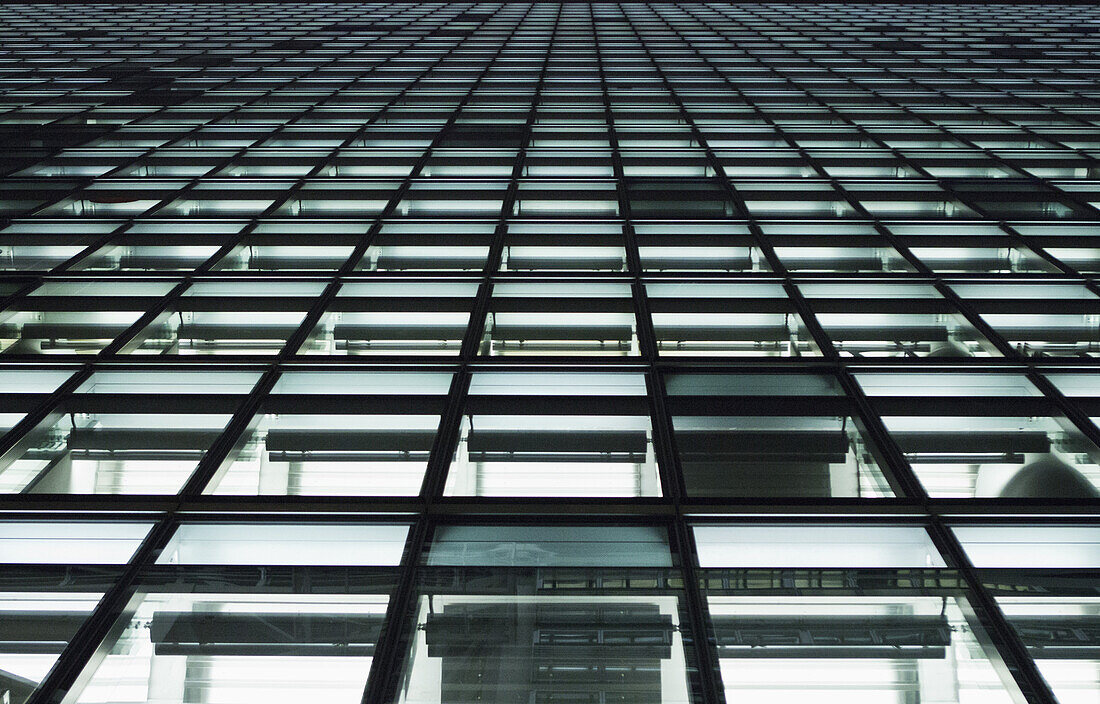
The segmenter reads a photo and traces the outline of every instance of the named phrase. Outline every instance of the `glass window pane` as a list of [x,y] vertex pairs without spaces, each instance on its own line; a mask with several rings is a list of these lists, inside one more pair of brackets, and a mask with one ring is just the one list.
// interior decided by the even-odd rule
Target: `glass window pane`
[[1039,416],[1018,417],[1008,416],[931,415],[927,416],[883,416],[884,424],[931,496],[983,498],[1094,498],[1100,495],[1100,453],[1074,426],[1063,419]]
[[178,231],[153,235],[132,235],[137,228],[131,228],[125,235],[93,252],[76,263],[73,269],[80,271],[177,271],[193,270],[219,251],[220,236],[202,233],[202,228],[180,224],[178,228],[186,231],[186,235],[181,236]]
[[916,526],[888,526],[874,525],[852,526],[830,525],[699,525],[694,527],[698,555],[701,567],[822,568],[864,568],[941,567],[945,564],[924,529]]
[[[904,703],[916,701],[935,701],[959,704],[978,701],[1008,704],[1022,700],[1018,688],[969,605],[972,597],[953,572],[920,571],[919,587],[914,585],[913,570],[861,572],[852,569],[825,573],[838,579],[816,579],[820,572],[807,570],[710,570],[705,571],[707,609],[714,627],[722,684],[728,701],[769,702],[809,699],[822,702]],[[798,582],[798,590],[775,589],[780,583]]]
[[123,523],[56,521],[47,522],[5,521],[0,523],[0,563],[70,564],[124,564],[130,559],[152,526],[148,523]]
[[775,248],[776,254],[789,271],[798,272],[880,272],[913,271],[913,267],[893,248],[885,247],[857,247],[819,246],[789,247],[781,246]]
[[140,355],[172,355],[277,354],[297,330],[313,300],[324,288],[324,282],[281,282],[202,281],[195,284],[173,303],[171,309],[160,315],[124,348],[124,352]]
[[357,524],[348,522],[336,524],[216,523],[205,524],[187,523],[179,527],[157,559],[157,564],[201,565],[397,565],[400,561],[409,526]]
[[241,495],[413,496],[419,493],[444,406],[451,376],[448,372],[287,372],[279,380],[233,452],[207,488],[207,493]]
[[492,222],[387,222],[372,240],[363,259],[357,266],[357,270],[386,271],[430,271],[439,270],[478,271],[484,267],[495,226]]
[[459,445],[450,466],[444,494],[458,496],[661,496],[643,376],[630,374],[536,373],[478,373],[474,377],[461,425]]
[[863,358],[896,357],[981,357],[998,356],[996,349],[930,285],[922,284],[803,283],[799,286],[808,299],[817,319],[841,356]]
[[580,355],[625,356],[638,354],[638,342],[629,285],[616,283],[526,283],[502,282],[494,285],[481,353],[485,355]]
[[1100,527],[1084,525],[969,525],[952,527],[973,565],[980,568],[1065,568],[1100,569]]
[[415,496],[419,491],[441,416],[430,414],[320,415],[322,414],[264,413],[254,425],[246,443],[223,474],[214,478],[208,491],[215,494],[254,495]]
[[88,680],[73,700],[82,704],[155,701],[174,704],[196,701],[236,702],[255,698],[270,703],[300,702],[323,692],[327,702],[353,704],[361,699],[388,599],[385,594],[183,594],[141,593],[133,617],[124,617],[110,637],[108,653],[98,667],[89,668]]
[[5,573],[4,589],[0,591],[0,696],[6,704],[23,704],[47,675],[69,643],[92,613],[107,589],[112,587],[121,574],[121,566],[129,560],[151,527],[149,523],[104,523],[56,521],[46,522],[11,521],[0,522],[0,568]]
[[751,374],[672,374],[667,377],[668,404],[685,487],[689,496],[714,497],[797,497],[826,496],[879,498],[893,495],[860,422],[851,415],[854,409],[841,395],[835,378],[806,375]]
[[871,397],[882,396],[1004,397],[1037,397],[1043,395],[1023,374],[995,373],[962,373],[956,372],[916,373],[910,372],[903,374],[877,373],[858,373],[854,376],[866,394]]
[[498,566],[531,567],[542,566],[565,567],[599,566],[616,567],[668,567],[672,565],[667,535],[663,529],[654,527],[564,525],[560,526],[491,525],[479,526],[445,525],[437,528],[424,562],[430,566]]
[[37,288],[31,295],[16,302],[0,313],[0,349],[6,354],[96,354],[131,327],[157,299],[173,287],[173,283],[129,282],[84,280],[48,282]]
[[4,645],[0,650],[0,694],[9,704],[23,704],[47,675],[65,648],[91,614],[102,596],[102,592],[94,592],[86,588],[80,591],[50,592],[0,592],[0,630],[3,634]]
[[104,371],[96,373],[23,438],[4,459],[0,476],[0,490],[17,493],[74,494],[174,494],[182,487],[226,425],[259,376],[258,372],[217,372],[178,370],[143,372]]
[[398,703],[493,701],[500,702],[561,701],[657,702],[679,704],[697,701],[697,693],[690,691],[690,677],[696,670],[692,639],[684,635],[688,620],[675,572],[659,568],[524,568],[515,567],[473,571],[442,567],[422,568],[405,665],[395,683],[399,686]]
[[76,702],[242,702],[258,697],[267,702],[295,702],[322,694],[325,700],[350,704],[361,700],[393,586],[407,531],[404,525],[343,524],[187,523],[180,527],[163,552],[153,573],[138,578],[136,591],[102,646],[103,657],[92,659],[69,697]]
[[1043,571],[1031,572],[1014,568],[981,570],[983,577],[994,591],[997,604],[1027,650],[1039,671],[1061,704],[1083,704],[1095,700],[1100,692],[1100,655],[1090,634],[1094,633],[1100,608],[1100,597],[1080,588],[1081,579],[1073,577],[1072,573]]
[[435,355],[456,355],[460,350],[466,331],[478,286],[477,282],[389,281],[345,283],[306,342],[303,350],[305,354],[350,355],[428,354]]
[[730,283],[646,283],[659,353],[670,356],[751,356],[784,357],[817,356],[821,353],[779,284]]

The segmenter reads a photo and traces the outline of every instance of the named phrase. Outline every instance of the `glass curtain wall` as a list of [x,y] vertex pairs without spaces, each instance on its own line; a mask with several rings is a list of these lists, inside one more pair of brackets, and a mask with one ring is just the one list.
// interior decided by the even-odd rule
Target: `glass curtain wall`
[[71,2],[43,0],[0,4],[0,704],[788,704],[1100,704],[1100,17],[1096,3],[640,2]]

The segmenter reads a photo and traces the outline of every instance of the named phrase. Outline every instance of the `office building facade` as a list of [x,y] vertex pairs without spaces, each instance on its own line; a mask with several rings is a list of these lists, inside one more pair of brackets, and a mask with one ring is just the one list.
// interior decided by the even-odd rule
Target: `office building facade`
[[1087,4],[770,3],[34,2],[0,6],[0,699],[6,704],[306,702],[388,704],[1097,704],[1100,696],[1100,84],[1100,8]]

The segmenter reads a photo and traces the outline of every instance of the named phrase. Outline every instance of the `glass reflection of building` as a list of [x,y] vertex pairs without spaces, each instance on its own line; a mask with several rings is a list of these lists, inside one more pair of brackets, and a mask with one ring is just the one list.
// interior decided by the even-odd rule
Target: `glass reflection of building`
[[49,1],[0,6],[0,642],[0,704],[241,704],[315,701],[354,704],[1093,704],[1100,702],[1100,202],[1099,11],[1090,4],[632,3],[145,2],[65,4]]

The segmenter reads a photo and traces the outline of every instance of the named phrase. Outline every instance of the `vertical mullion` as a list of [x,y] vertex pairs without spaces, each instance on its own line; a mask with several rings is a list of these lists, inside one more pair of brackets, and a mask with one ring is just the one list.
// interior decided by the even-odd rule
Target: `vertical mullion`
[[1014,681],[1030,704],[1059,704],[1016,631],[1009,623],[998,605],[983,584],[981,577],[967,556],[965,550],[953,533],[937,515],[929,519],[928,530],[936,547],[951,567],[957,569],[968,587],[967,594],[971,596],[970,606],[1001,655],[1003,661]]
[[[452,379],[443,413],[431,448],[420,494],[421,510],[410,531],[403,554],[399,579],[388,605],[365,685],[362,700],[363,704],[374,704],[393,700],[398,695],[399,677],[406,654],[403,647],[414,625],[413,617],[416,600],[420,558],[429,542],[432,525],[431,507],[443,490],[450,461],[459,440],[462,416],[471,379],[469,362],[477,350],[475,337],[479,327],[472,316],[486,307],[490,286],[490,267],[488,261],[460,353],[459,366]],[[497,47],[497,53],[486,62],[478,84],[500,55],[500,48],[506,45],[529,15],[533,5],[529,5],[523,15],[515,22],[507,36]],[[511,209],[511,205],[505,197],[495,238],[498,242],[502,236],[503,224]],[[452,117],[452,122],[472,95],[471,89]],[[513,186],[522,158],[520,151],[513,172]],[[532,113],[538,98],[533,96]],[[514,195],[514,187],[508,192]]]
[[[622,164],[622,158],[603,58],[604,52],[601,43],[599,26],[589,5],[589,14],[599,77],[605,127],[607,131],[611,154],[613,176],[615,180],[617,201],[631,289],[633,311],[641,356],[649,366],[655,364],[658,354],[655,334],[646,295],[641,262],[635,234],[628,187]],[[621,6],[616,5],[621,15]]]
[[1007,360],[1017,360],[1024,364],[1031,364],[1031,361],[1015,350],[1007,340],[994,330],[969,303],[963,299],[947,284],[938,277],[933,282],[936,289],[942,296],[952,304],[967,321],[971,325],[992,344],[996,347],[998,352]]
[[556,39],[563,5],[559,4],[541,69],[533,93],[521,136],[520,145],[510,174],[509,183],[502,200],[502,205],[492,237],[480,283],[471,312],[467,332],[460,355],[463,364],[467,365],[478,357],[481,343],[491,306],[493,279],[500,269],[509,220],[512,216],[518,195],[519,182],[523,176],[526,158],[534,126],[537,119],[541,96],[549,68],[550,57]]
[[655,450],[659,465],[665,468],[662,475],[674,507],[674,513],[669,528],[670,547],[679,558],[679,567],[683,575],[684,609],[688,618],[693,648],[697,663],[700,690],[704,704],[727,704],[720,671],[720,658],[717,647],[717,641],[705,595],[702,590],[701,572],[691,526],[682,504],[684,496],[682,467],[676,446],[672,419],[668,412],[666,391],[662,374],[652,369],[647,375],[647,391],[651,400]]
[[1055,407],[1081,434],[1088,441],[1100,449],[1100,429],[1092,421],[1088,414],[1083,411],[1040,371],[1031,366],[1027,372],[1027,379],[1042,392],[1044,396],[1052,401]]
[[251,427],[258,421],[257,412],[281,375],[280,370],[276,367],[268,369],[260,378],[248,395],[235,412],[219,437],[204,455],[179,493],[180,497],[195,498],[201,495],[203,491],[228,460],[236,444]]
[[400,668],[405,655],[400,648],[412,626],[416,599],[418,566],[425,549],[429,542],[432,526],[431,517],[423,511],[417,517],[410,528],[402,555],[399,577],[387,605],[385,617],[380,631],[361,699],[362,704],[373,704],[394,701],[399,683]]
[[929,498],[925,489],[911,466],[887,429],[883,420],[850,370],[842,367],[838,372],[838,377],[841,387],[847,396],[855,403],[858,416],[873,443],[878,449],[886,464],[885,471],[892,490],[900,498],[905,498],[926,508]]
[[91,377],[94,367],[90,364],[85,364],[73,372],[72,376],[54,391],[42,402],[0,437],[0,459],[15,451],[19,444],[27,435],[49,419],[54,414],[61,412],[62,402],[72,393]]
[[[663,379],[655,367],[659,354],[644,284],[642,268],[633,226],[633,219],[604,65],[599,26],[589,5],[588,9],[595,44],[606,125],[612,152],[612,159],[630,273],[640,349],[647,365],[646,383],[655,452],[666,499],[672,502],[674,514],[668,528],[670,547],[679,559],[679,568],[683,576],[684,613],[687,617],[691,643],[697,665],[698,691],[704,704],[725,704],[724,690],[721,683],[716,641],[705,597],[701,591],[698,573],[698,560],[689,526],[683,511],[683,476],[675,446],[671,418],[668,413]],[[618,14],[626,20],[637,43],[646,47],[633,24],[623,11],[620,3],[615,4]]]
[[155,518],[156,523],[131,558],[115,584],[100,600],[91,614],[82,624],[66,646],[55,663],[24,704],[58,704],[69,697],[71,691],[83,685],[92,674],[91,670],[96,661],[107,654],[107,649],[112,645],[104,641],[114,625],[127,611],[127,606],[134,594],[138,579],[143,568],[153,563],[168,542],[177,527],[177,520],[171,514]]

